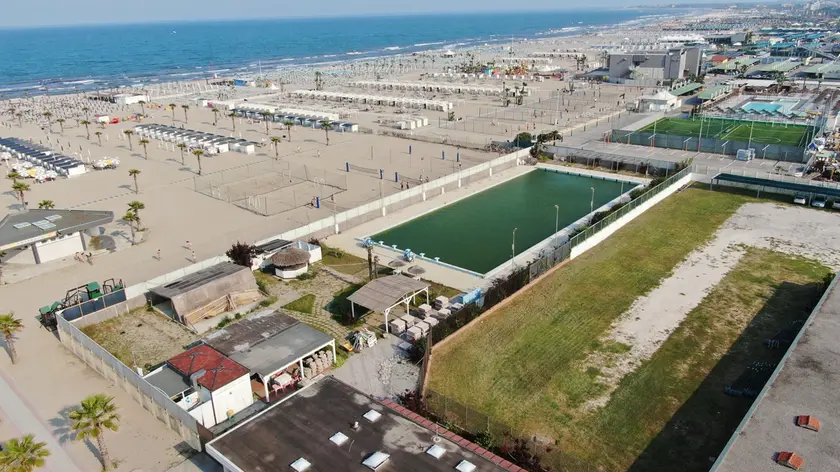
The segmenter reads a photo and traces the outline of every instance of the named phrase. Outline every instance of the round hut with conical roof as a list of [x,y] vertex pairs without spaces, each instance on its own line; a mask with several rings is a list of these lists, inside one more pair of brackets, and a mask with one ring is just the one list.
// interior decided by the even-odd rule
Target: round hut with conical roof
[[310,253],[303,249],[292,246],[281,250],[271,256],[270,260],[275,268],[275,274],[279,277],[286,279],[291,279],[307,272],[310,258]]

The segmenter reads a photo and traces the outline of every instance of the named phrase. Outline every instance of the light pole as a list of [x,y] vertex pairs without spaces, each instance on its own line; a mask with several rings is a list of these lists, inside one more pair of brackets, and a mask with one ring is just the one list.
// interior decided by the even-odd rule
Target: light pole
[[594,211],[594,203],[595,191],[594,187],[590,187],[591,191],[590,213],[591,215]]
[[559,205],[555,204],[554,206],[556,210],[555,232],[554,236],[555,238],[555,245],[556,247],[557,235],[559,228]]
[[512,233],[512,259],[511,257],[512,269],[515,265],[515,234],[518,228],[514,228],[514,229]]

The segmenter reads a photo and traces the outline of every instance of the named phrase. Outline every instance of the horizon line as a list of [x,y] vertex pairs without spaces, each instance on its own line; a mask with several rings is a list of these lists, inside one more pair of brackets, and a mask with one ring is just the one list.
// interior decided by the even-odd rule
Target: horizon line
[[[539,8],[531,10],[524,9],[512,10],[491,10],[476,12],[466,10],[452,11],[375,13],[363,13],[357,14],[351,13],[339,15],[294,15],[282,17],[247,17],[227,18],[223,17],[200,19],[169,19],[142,21],[113,21],[91,22],[60,24],[62,23],[48,23],[19,26],[11,25],[0,25],[0,31],[59,28],[72,28],[96,26],[129,26],[181,24],[210,23],[228,21],[272,21],[283,20],[287,21],[324,20],[348,18],[394,18],[450,15],[459,16],[475,16],[505,14],[513,14],[554,13],[574,11],[621,11],[642,10],[660,8],[664,10],[711,7],[727,5],[734,3],[759,3],[754,0],[707,0],[693,1],[689,0],[681,3],[653,4],[641,4],[626,6],[563,7],[548,9]],[[784,0],[770,0],[764,4],[782,3]]]

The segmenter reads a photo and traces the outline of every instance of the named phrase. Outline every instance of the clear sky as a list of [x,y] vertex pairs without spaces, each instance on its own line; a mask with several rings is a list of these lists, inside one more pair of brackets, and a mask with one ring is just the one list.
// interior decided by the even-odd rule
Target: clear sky
[[69,25],[93,23],[135,23],[169,21],[259,18],[308,17],[354,15],[393,15],[419,13],[458,12],[490,12],[520,10],[546,11],[567,8],[588,8],[636,5],[645,1],[633,0],[591,0],[584,2],[566,2],[554,0],[526,0],[522,2],[512,2],[508,0],[353,0],[349,1],[329,0],[273,0],[55,0],[0,0],[2,11],[0,18],[0,27],[25,27],[41,25]]

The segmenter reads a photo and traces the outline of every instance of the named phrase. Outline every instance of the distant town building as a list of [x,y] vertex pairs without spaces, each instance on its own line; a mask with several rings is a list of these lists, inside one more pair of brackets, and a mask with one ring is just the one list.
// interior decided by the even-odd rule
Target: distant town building
[[665,50],[651,51],[626,52],[609,55],[608,61],[609,75],[610,80],[652,80],[671,81],[699,74],[702,55],[701,48],[674,48]]

